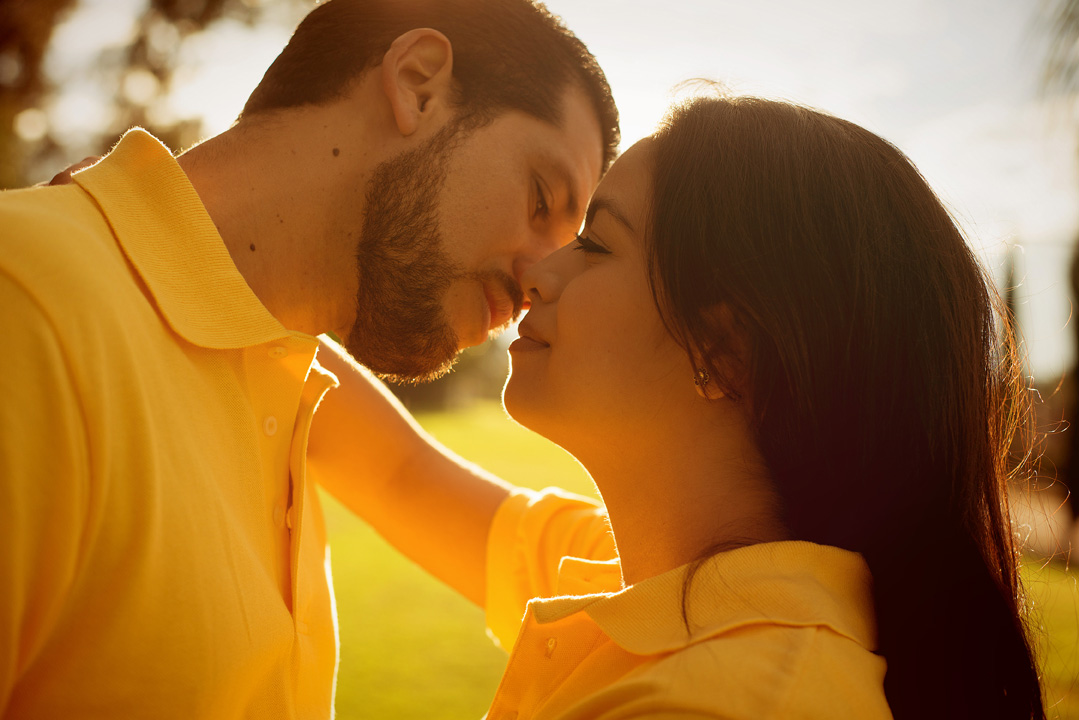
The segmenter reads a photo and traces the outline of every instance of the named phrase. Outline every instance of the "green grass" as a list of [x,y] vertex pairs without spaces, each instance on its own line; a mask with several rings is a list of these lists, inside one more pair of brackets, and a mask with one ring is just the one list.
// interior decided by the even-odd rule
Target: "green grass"
[[368,528],[358,525],[331,536],[341,647],[336,706],[338,719],[349,720],[368,718],[480,718],[486,710],[507,657],[485,637],[482,611],[395,554]]
[[1027,559],[1023,566],[1023,580],[1035,606],[1032,618],[1036,635],[1038,660],[1041,665],[1048,717],[1063,720],[1079,720],[1079,571],[1066,572],[1061,563],[1048,564],[1040,560]]
[[[488,708],[507,658],[484,634],[483,612],[398,555],[366,526],[327,496],[324,500],[330,538],[341,639],[341,650],[336,707],[339,720],[427,718],[480,718]],[[461,412],[420,415],[420,422],[446,445],[511,482],[536,489],[556,484],[582,494],[594,493],[590,482],[578,464],[563,451],[510,421],[496,403],[481,403]],[[1043,665],[1050,719],[1079,720],[1079,571],[1066,572],[1059,566],[1029,560],[1024,566],[1024,580],[1034,602],[1039,633],[1039,658]]]

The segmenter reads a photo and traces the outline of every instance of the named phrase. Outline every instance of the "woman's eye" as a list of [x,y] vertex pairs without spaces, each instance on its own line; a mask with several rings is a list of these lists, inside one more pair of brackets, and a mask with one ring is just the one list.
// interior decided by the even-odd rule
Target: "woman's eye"
[[596,242],[587,236],[578,234],[576,238],[577,246],[574,248],[585,253],[606,254],[610,254],[611,251]]

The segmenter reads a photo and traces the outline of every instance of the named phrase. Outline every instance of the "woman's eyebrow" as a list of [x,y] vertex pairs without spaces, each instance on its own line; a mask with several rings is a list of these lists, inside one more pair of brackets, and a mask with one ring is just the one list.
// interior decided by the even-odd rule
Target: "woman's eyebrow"
[[628,219],[626,215],[612,199],[604,197],[593,197],[587,210],[585,224],[589,225],[592,223],[597,212],[601,210],[605,211],[622,224],[630,233],[634,234],[638,233]]

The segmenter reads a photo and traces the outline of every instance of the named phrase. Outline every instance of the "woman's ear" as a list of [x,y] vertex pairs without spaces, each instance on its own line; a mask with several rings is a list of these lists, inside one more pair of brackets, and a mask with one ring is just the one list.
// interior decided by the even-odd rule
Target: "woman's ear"
[[[694,351],[694,365],[697,369],[694,380],[698,395],[709,400],[716,400],[726,397],[740,398],[746,380],[749,360],[749,343],[748,334],[727,303],[721,303],[703,311],[710,329],[709,336],[712,341],[708,345]],[[722,377],[714,377],[708,369],[711,365],[718,370]],[[706,356],[710,362],[705,361]]]
[[383,91],[388,99],[397,128],[405,136],[413,134],[426,122],[431,122],[450,109],[453,89],[453,59],[452,46],[445,34],[430,28],[412,29],[396,38],[384,56],[380,68]]
[[717,381],[705,367],[701,365],[698,360],[698,368],[695,373],[693,382],[698,395],[707,400],[718,400],[726,397],[726,393],[721,390]]

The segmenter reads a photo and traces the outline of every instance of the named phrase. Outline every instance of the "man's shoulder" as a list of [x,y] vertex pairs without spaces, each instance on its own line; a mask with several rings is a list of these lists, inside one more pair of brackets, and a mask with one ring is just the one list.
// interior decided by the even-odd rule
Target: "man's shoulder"
[[97,220],[105,221],[93,200],[82,188],[75,184],[54,186],[40,186],[0,191],[0,216],[3,220],[3,231],[0,235],[5,241],[11,237],[45,231],[75,230]]
[[75,184],[57,187],[39,187],[0,192],[0,273],[19,286],[47,313],[63,316],[79,313],[79,309],[106,304],[120,285],[131,283],[131,274],[107,221],[91,198]]

